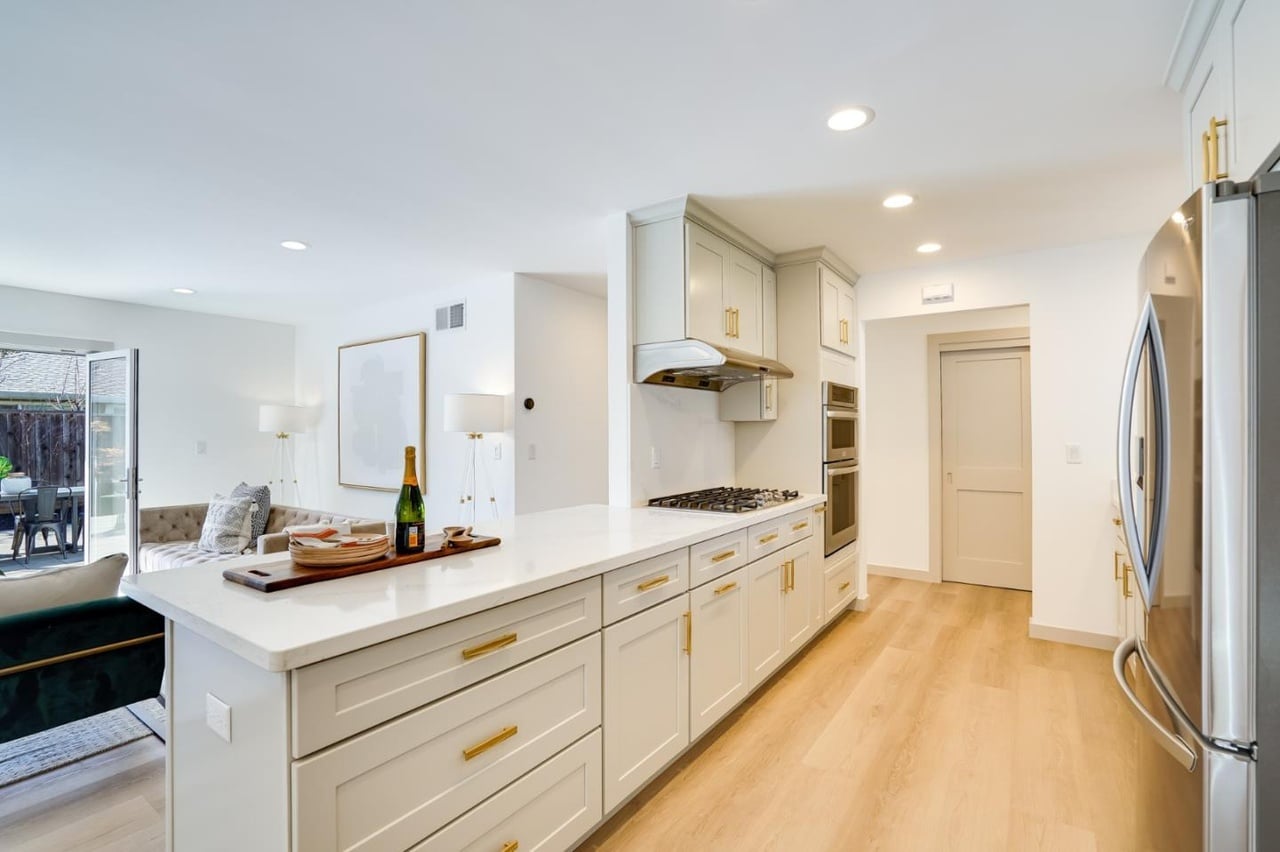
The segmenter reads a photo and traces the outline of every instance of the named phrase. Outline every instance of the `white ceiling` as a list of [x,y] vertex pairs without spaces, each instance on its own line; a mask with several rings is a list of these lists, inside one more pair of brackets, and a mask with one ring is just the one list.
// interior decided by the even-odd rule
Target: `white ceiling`
[[[520,271],[591,283],[605,270],[603,219],[608,214],[691,192],[777,252],[826,242],[862,273],[1152,231],[1183,188],[1177,95],[1160,85],[1186,0],[968,0],[639,0],[392,2],[257,0],[113,2],[5,3],[0,31],[0,283],[236,315],[288,319],[345,298],[376,299],[479,272]],[[829,111],[848,104],[869,104],[878,118],[861,131],[837,135],[824,126]],[[917,194],[914,208],[886,212],[878,203],[891,190]],[[922,259],[912,248],[927,239],[944,243],[943,253]],[[282,238],[308,241],[307,253],[279,249]],[[168,292],[178,285],[201,291],[186,299]]]

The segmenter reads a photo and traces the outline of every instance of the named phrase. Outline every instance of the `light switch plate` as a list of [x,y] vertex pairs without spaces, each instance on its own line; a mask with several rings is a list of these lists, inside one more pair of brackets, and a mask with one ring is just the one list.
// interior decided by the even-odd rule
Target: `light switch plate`
[[661,455],[660,450],[656,447],[651,447],[651,469],[661,469]]
[[1081,464],[1082,460],[1081,445],[1074,443],[1068,443],[1066,446],[1066,462],[1069,464]]
[[231,720],[231,707],[211,693],[206,693],[206,723],[210,729],[227,742],[230,743],[232,739]]

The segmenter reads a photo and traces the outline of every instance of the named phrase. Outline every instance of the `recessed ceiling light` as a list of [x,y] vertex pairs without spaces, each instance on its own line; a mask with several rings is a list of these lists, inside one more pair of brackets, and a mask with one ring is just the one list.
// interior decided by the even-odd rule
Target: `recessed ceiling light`
[[308,244],[304,242],[295,240],[286,240],[279,243],[283,248],[294,251],[303,251],[309,248]]
[[194,295],[197,291],[193,289],[184,287],[178,287],[176,288],[172,288],[172,292],[176,294],[183,295]]
[[867,107],[854,107],[837,111],[830,116],[827,122],[829,128],[836,131],[847,131],[859,128],[871,122],[874,117],[874,111]]
[[884,199],[883,206],[887,208],[894,209],[906,207],[910,205],[915,201],[914,197],[908,194],[899,193],[891,195]]
[[919,245],[916,249],[917,253],[928,254],[935,253],[941,250],[941,244],[934,242],[927,242]]

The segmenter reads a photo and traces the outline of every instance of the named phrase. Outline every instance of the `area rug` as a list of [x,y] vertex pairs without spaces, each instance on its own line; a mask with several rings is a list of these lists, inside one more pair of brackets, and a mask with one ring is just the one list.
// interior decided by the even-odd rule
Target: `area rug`
[[[84,759],[122,745],[153,735],[153,727],[164,731],[165,709],[153,699],[77,721],[0,745],[0,788]],[[148,720],[146,725],[139,716]]]

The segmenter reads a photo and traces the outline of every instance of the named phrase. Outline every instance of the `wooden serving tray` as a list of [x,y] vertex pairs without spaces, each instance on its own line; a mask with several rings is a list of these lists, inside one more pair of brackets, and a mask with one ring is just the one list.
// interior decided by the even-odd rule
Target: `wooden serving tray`
[[501,538],[476,535],[473,540],[446,548],[442,547],[443,535],[427,536],[424,553],[397,556],[393,551],[385,556],[365,563],[332,568],[307,568],[290,561],[279,564],[225,569],[223,573],[224,579],[267,593],[343,577],[356,575],[412,563],[446,557],[498,545]]

